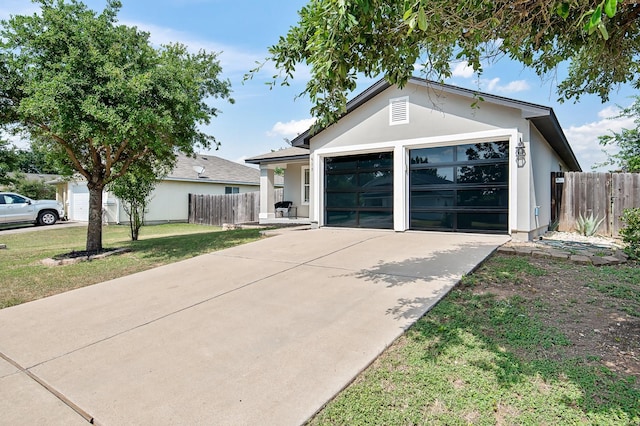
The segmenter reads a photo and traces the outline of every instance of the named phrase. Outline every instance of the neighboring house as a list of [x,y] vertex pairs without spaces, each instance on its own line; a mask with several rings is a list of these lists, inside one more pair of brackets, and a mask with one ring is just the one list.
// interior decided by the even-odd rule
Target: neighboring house
[[[260,174],[259,170],[215,156],[198,154],[193,158],[179,153],[176,166],[171,173],[159,182],[151,196],[151,201],[145,215],[145,222],[150,223],[175,222],[188,222],[188,193],[214,195],[250,192],[259,190]],[[60,180],[56,182],[58,186],[58,199],[64,202],[69,220],[88,221],[89,192],[86,183],[83,179],[73,179],[68,181]],[[104,219],[109,223],[127,223],[129,219],[120,202],[113,194],[106,191],[103,195],[103,205]],[[282,185],[282,180],[280,176],[275,186]]]
[[307,131],[292,141],[293,148],[247,159],[247,163],[258,164],[261,170],[261,222],[267,223],[274,218],[273,195],[274,169],[285,168],[284,199],[292,201],[298,208],[298,216],[306,216],[319,226],[382,228],[398,231],[423,230],[499,233],[530,240],[548,229],[551,211],[550,174],[555,171],[581,171],[580,166],[551,108],[412,77],[403,89],[381,80],[349,102],[344,116],[336,123],[313,134]]
[[[48,182],[59,178],[61,175],[53,174],[26,173],[18,172],[11,172],[7,174],[11,178],[23,178],[29,181],[39,181]],[[0,189],[6,190],[10,188],[10,185],[0,185]]]

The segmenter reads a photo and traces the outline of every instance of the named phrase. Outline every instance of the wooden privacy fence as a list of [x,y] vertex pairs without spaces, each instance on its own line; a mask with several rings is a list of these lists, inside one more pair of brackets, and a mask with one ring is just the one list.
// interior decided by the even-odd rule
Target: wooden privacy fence
[[[225,224],[233,224],[259,222],[260,204],[260,192],[248,192],[246,193],[215,195],[189,194],[189,215],[188,219],[189,223],[202,224],[218,226]],[[283,189],[275,189],[275,202],[282,201],[283,193]]]
[[620,220],[624,209],[640,207],[640,173],[611,173],[557,172],[551,174],[552,212],[551,218],[552,222],[558,221],[558,230],[570,232],[576,230],[576,222],[580,214],[587,216],[593,214],[595,218],[605,218],[597,232],[598,234],[617,237],[624,223]]

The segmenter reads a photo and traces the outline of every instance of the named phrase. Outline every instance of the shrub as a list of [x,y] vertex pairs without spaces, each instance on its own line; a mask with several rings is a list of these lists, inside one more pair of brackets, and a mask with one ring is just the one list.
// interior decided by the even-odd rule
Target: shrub
[[624,251],[631,258],[636,260],[640,259],[640,208],[633,208],[629,209],[625,209],[621,218],[625,225],[620,231],[623,240],[626,244]]
[[595,234],[597,230],[604,220],[604,216],[601,220],[594,216],[592,212],[589,217],[579,214],[576,227],[577,231],[582,235],[587,236],[591,236]]
[[44,180],[29,180],[20,175],[12,187],[12,190],[25,196],[36,200],[41,199],[56,199],[56,188],[53,186],[45,183]]

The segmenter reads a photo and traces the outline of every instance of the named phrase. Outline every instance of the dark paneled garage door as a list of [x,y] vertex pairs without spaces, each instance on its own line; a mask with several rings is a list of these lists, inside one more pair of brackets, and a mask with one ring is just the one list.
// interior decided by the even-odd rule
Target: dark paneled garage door
[[508,177],[509,173],[508,160],[508,142],[491,142],[432,148],[410,150],[410,229],[508,233],[508,210],[509,194]]
[[393,229],[393,153],[377,153],[371,154],[329,158],[325,159],[325,222],[327,226],[377,228]]

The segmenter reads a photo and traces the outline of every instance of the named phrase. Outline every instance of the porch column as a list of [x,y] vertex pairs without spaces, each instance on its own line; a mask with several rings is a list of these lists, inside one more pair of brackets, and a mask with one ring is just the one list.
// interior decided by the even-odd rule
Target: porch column
[[274,170],[261,165],[260,168],[260,210],[259,217],[260,221],[264,220],[275,219],[275,210],[274,203],[275,205],[274,186]]

